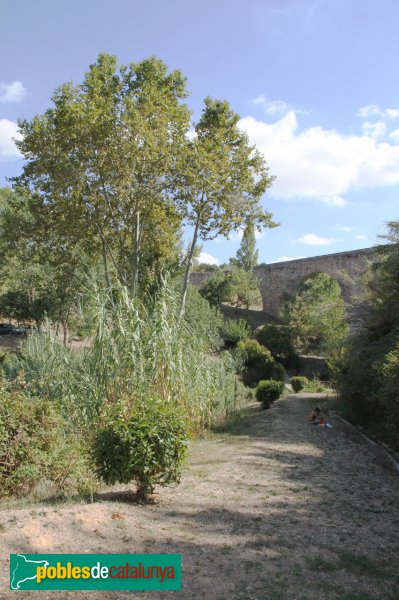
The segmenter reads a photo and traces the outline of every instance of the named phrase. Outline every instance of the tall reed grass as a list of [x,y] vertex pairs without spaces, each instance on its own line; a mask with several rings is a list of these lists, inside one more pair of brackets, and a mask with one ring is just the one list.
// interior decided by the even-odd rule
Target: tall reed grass
[[22,372],[26,382],[25,391],[32,396],[39,395],[56,401],[73,426],[88,430],[96,420],[103,404],[116,402],[121,398],[143,399],[147,396],[156,394],[165,401],[182,407],[189,418],[193,429],[198,430],[210,424],[214,413],[223,411],[227,413],[234,408],[236,391],[233,362],[228,352],[219,356],[209,354],[206,340],[189,326],[187,322],[179,317],[179,299],[171,286],[165,282],[158,294],[144,306],[138,301],[132,301],[124,287],[117,290],[118,301],[115,306],[111,305],[107,296],[98,288],[94,290],[96,310],[96,329],[94,337],[89,347],[77,350],[64,348],[52,334],[30,336],[24,345],[19,356],[14,356],[6,361],[4,369],[8,378],[14,378]]

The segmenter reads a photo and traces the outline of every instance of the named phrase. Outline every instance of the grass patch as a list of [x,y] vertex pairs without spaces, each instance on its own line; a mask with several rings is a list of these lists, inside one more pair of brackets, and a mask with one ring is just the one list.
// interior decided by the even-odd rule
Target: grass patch
[[339,569],[336,562],[331,560],[324,559],[321,557],[317,557],[313,558],[307,558],[306,563],[309,569],[313,570],[324,571],[334,571]]
[[346,552],[340,554],[338,558],[338,562],[339,568],[347,570],[354,573],[371,574],[369,575],[379,576],[383,574],[383,572],[381,568],[365,556]]
[[306,561],[308,567],[313,570],[326,571],[332,571],[345,570],[355,574],[369,575],[378,577],[385,574],[381,568],[365,556],[347,552],[344,552],[337,555],[335,559],[330,560],[319,557],[315,557],[307,558]]

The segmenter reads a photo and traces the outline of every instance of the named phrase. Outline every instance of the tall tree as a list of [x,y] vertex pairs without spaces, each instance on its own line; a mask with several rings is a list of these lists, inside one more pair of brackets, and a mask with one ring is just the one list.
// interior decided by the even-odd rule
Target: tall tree
[[256,247],[255,229],[254,225],[251,221],[247,221],[244,229],[240,247],[237,252],[236,257],[229,261],[235,266],[244,269],[247,273],[252,273],[254,268],[258,263],[259,251]]
[[283,318],[286,325],[290,326],[295,347],[304,352],[322,351],[328,354],[336,347],[343,343],[348,333],[348,328],[345,321],[345,305],[340,286],[332,277],[324,273],[319,273],[306,279],[302,284],[299,292],[296,297],[287,298],[285,305]]
[[185,79],[178,70],[169,73],[166,65],[155,57],[117,69],[116,57],[101,53],[96,63],[90,66],[81,85],[65,84],[57,89],[53,97],[54,105],[42,115],[20,122],[22,138],[17,144],[26,161],[22,175],[15,179],[15,184],[29,190],[36,205],[45,220],[65,236],[77,237],[101,249],[107,283],[110,288],[109,265],[112,264],[120,280],[136,296],[144,237],[151,238],[154,219],[179,220],[170,199],[170,174],[180,151],[185,147],[185,137],[189,124],[189,109],[181,101],[186,95]]
[[194,252],[198,239],[209,240],[221,235],[227,236],[233,230],[239,229],[248,218],[257,226],[273,227],[272,215],[260,207],[260,197],[271,184],[273,179],[269,174],[263,156],[250,144],[246,134],[238,128],[239,115],[232,111],[227,101],[215,100],[207,97],[200,121],[195,125],[195,135],[187,141],[187,150],[181,162],[177,164],[178,186],[175,190],[178,205],[186,223],[193,227],[193,235],[188,254],[181,299],[181,313],[183,315],[189,277],[192,266]]

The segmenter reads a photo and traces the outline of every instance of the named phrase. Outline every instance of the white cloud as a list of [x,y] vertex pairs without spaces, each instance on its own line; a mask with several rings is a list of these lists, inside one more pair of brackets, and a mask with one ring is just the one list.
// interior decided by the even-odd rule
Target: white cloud
[[389,136],[395,143],[399,143],[399,128],[394,130],[389,134]]
[[358,116],[362,118],[368,118],[366,117],[376,116],[381,117],[382,113],[380,107],[376,104],[372,104],[359,108],[357,115]]
[[253,100],[253,103],[257,105],[260,104],[264,106],[266,114],[273,116],[286,114],[288,112],[289,108],[288,104],[282,100],[278,100],[268,101],[265,95],[261,94]]
[[392,108],[382,109],[379,105],[375,104],[371,104],[360,108],[356,116],[363,118],[376,117],[386,119],[392,119],[394,120],[399,118],[399,108]]
[[316,235],[318,234],[311,233],[310,234],[306,234],[298,239],[298,242],[301,243],[308,245],[319,245],[323,246],[325,245],[329,245],[335,241],[333,238],[327,238]]
[[20,139],[20,135],[18,132],[18,123],[5,119],[0,119],[0,159],[11,158],[21,156],[12,138]]
[[328,130],[316,125],[299,132],[297,113],[290,109],[287,114],[273,123],[267,123],[250,116],[241,119],[240,126],[248,135],[250,139],[265,156],[270,168],[270,172],[277,177],[270,191],[271,196],[285,199],[308,198],[334,206],[341,207],[348,204],[343,195],[355,189],[370,188],[399,184],[399,146],[379,141],[370,135],[346,135],[334,130]]
[[282,256],[277,259],[273,261],[270,262],[270,264],[289,261],[294,260],[305,258],[304,256],[296,256],[292,257],[286,256]]
[[0,102],[5,103],[20,103],[24,98],[26,94],[26,90],[21,81],[15,81],[9,84],[0,83]]
[[393,109],[386,109],[385,113],[389,118],[394,119],[398,119],[399,117],[399,109],[397,108]]
[[253,103],[256,104],[263,104],[267,103],[266,95],[262,94],[253,99]]
[[367,236],[366,236],[362,234],[357,234],[355,237],[356,240],[368,240]]
[[349,233],[353,231],[354,229],[354,227],[346,226],[342,226],[337,228],[339,229],[337,230],[344,232]]
[[386,132],[386,123],[383,121],[378,121],[374,123],[367,121],[362,124],[362,131],[366,136],[370,136],[376,139],[384,136]]
[[272,115],[281,114],[285,114],[289,109],[288,105],[283,101],[281,100],[277,100],[267,103],[266,107],[266,113]]
[[202,251],[201,251],[198,258],[197,257],[196,262],[201,263],[203,263],[213,265],[219,265],[220,261],[215,257],[209,254]]

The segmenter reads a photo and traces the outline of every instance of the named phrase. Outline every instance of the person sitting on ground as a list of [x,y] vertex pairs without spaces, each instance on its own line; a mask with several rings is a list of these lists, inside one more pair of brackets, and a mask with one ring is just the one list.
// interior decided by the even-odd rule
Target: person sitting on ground
[[320,408],[316,407],[311,412],[309,416],[309,423],[317,425],[322,424],[324,424],[324,420],[320,415]]

